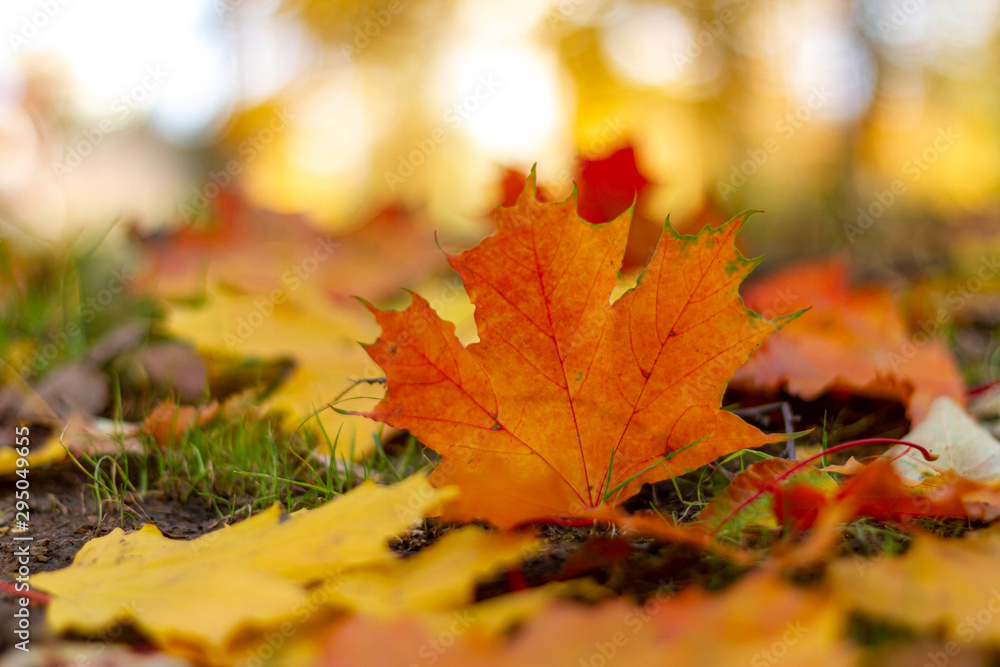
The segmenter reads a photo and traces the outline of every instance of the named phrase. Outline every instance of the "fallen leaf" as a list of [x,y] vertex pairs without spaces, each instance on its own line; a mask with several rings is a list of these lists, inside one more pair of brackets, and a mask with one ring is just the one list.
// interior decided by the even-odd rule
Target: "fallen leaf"
[[[640,270],[648,263],[656,247],[662,232],[662,223],[644,215],[651,183],[638,167],[634,146],[626,145],[596,159],[578,158],[578,173],[575,181],[578,192],[577,206],[580,217],[589,222],[600,223],[611,221],[629,209],[633,211],[626,244],[622,259],[622,274],[628,276]],[[719,223],[726,221],[720,218]]]
[[578,178],[576,182],[578,190],[577,213],[587,222],[600,223],[612,221],[630,208],[643,193],[649,182],[639,169],[636,160],[634,147],[626,146],[597,159],[581,159]]
[[8,651],[4,661],[5,667],[79,667],[86,665],[105,667],[191,667],[191,663],[179,657],[151,650],[147,647],[139,647],[122,644],[73,641],[46,641],[32,645],[30,651],[23,653]]
[[906,553],[900,556],[884,556],[873,559],[842,559],[829,564],[828,574],[835,597],[848,609],[865,616],[922,632],[944,632],[946,637],[957,642],[960,647],[968,645],[1000,645],[1000,570],[996,567],[1000,554],[1000,535],[995,531],[976,531],[960,539],[939,537],[921,532],[915,535]]
[[325,585],[328,596],[334,604],[358,613],[381,618],[390,618],[404,614],[447,613],[474,602],[475,582],[486,575],[519,563],[539,550],[543,544],[532,535],[523,533],[490,533],[476,527],[467,527],[450,532],[429,547],[406,559],[347,573],[332,580]]
[[949,397],[941,397],[934,401],[926,418],[912,431],[901,439],[924,446],[939,457],[936,461],[928,462],[916,451],[899,444],[891,448],[884,455],[894,460],[893,465],[900,475],[917,481],[950,469],[971,480],[990,481],[1000,478],[1000,444],[991,432],[981,426]]
[[[73,414],[38,446],[32,446],[28,459],[28,470],[37,470],[65,460],[71,455],[75,457],[87,456],[94,457],[107,454],[143,453],[143,447],[138,438],[139,428],[137,424],[93,417],[85,414]],[[17,461],[20,457],[14,446],[0,446],[0,475],[12,475],[18,471]]]
[[[338,412],[327,407],[335,399],[338,407],[359,410],[375,405],[385,391],[378,383],[353,387],[354,380],[375,377],[381,373],[355,341],[374,336],[377,331],[363,307],[355,301],[334,299],[317,285],[303,284],[296,290],[279,291],[263,297],[219,288],[209,288],[203,303],[196,306],[173,302],[167,312],[167,326],[174,335],[194,342],[202,353],[212,357],[237,355],[262,359],[292,358],[296,365],[288,377],[263,401],[263,407],[283,412],[290,431],[304,425],[321,432],[337,450],[332,457],[328,447],[322,447],[320,453],[335,459],[349,458],[349,451],[358,459],[374,450],[374,438],[384,427],[365,417]],[[432,278],[421,281],[416,290],[429,296],[444,315],[458,322],[460,329],[471,329],[471,308],[457,280]]]
[[[65,460],[67,456],[66,450],[60,442],[57,434],[46,439],[40,446],[31,447],[28,457],[21,457],[18,452],[19,447],[11,446],[0,446],[0,476],[10,476],[16,474],[18,470],[27,469],[28,471],[37,470],[49,465]],[[26,458],[26,466],[18,466],[18,459]]]
[[73,415],[67,421],[63,429],[52,437],[75,456],[97,456],[103,454],[143,453],[144,449],[139,437],[141,426],[135,423],[92,417],[88,415]]
[[152,437],[161,448],[174,446],[186,432],[196,425],[203,428],[219,414],[219,404],[213,401],[210,405],[199,407],[187,405],[179,405],[172,402],[162,402],[155,407],[143,422],[141,428],[142,432]]
[[109,378],[100,368],[119,354],[136,346],[148,330],[148,322],[132,321],[112,329],[93,344],[85,358],[65,363],[53,369],[32,384],[9,363],[0,363],[0,428],[0,444],[11,445],[13,426],[20,424],[45,425],[54,429],[62,429],[66,422],[76,418],[100,414],[107,406],[110,399]]
[[205,396],[207,384],[207,367],[203,358],[190,345],[174,342],[152,344],[122,355],[115,360],[114,368],[123,383],[127,383],[130,391],[146,394],[150,393],[175,396],[181,403],[194,403]]
[[990,522],[1000,516],[1000,487],[967,479],[951,471],[941,476],[926,478],[922,483],[914,485],[898,475],[888,459],[877,459],[846,481],[834,494],[827,494],[806,484],[792,484],[780,488],[780,497],[775,500],[774,506],[784,512],[784,517],[801,529],[809,528],[824,506],[830,503],[847,503],[853,508],[850,519],[865,516],[884,521],[906,522],[919,517],[952,518],[972,518]]
[[149,335],[150,321],[142,319],[128,321],[114,328],[94,343],[87,355],[87,359],[98,366],[103,366],[122,353],[138,348]]
[[61,417],[66,418],[75,413],[94,415],[101,413],[107,405],[110,399],[109,381],[107,376],[88,360],[67,363],[45,375],[34,388],[37,395],[53,412]]
[[856,665],[854,652],[842,639],[844,619],[825,593],[789,585],[771,571],[749,575],[721,593],[710,593],[693,586],[671,599],[654,597],[641,606],[621,598],[590,607],[558,601],[531,618],[506,642],[455,633],[433,636],[411,618],[383,624],[361,617],[347,621],[330,639],[324,659],[319,664],[328,667],[363,665],[391,667],[412,664],[416,657],[443,667],[474,665],[593,665],[616,664],[641,666],[771,664],[814,666],[819,655],[827,666]]
[[[326,408],[327,404],[352,387],[352,380],[376,375],[377,371],[354,341],[373,333],[373,327],[360,304],[336,303],[307,289],[276,304],[267,300],[268,312],[261,313],[257,296],[211,291],[204,306],[190,309],[176,304],[168,313],[168,328],[176,335],[192,341],[207,353],[225,353],[266,359],[287,355],[292,355],[297,363],[290,376],[264,401],[263,407],[283,412],[290,430],[305,422],[310,426],[321,428],[337,448],[336,458],[345,458],[351,450],[360,455],[374,448],[373,436],[379,429],[378,424],[363,417],[345,415]],[[378,384],[353,389],[345,398],[345,406],[374,405],[384,391]]]
[[770,391],[785,387],[789,393],[811,401],[826,392],[841,390],[860,395],[895,400],[905,404],[911,420],[916,424],[926,415],[932,401],[939,396],[948,396],[964,404],[964,384],[954,361],[940,340],[929,339],[921,332],[911,334],[887,290],[880,287],[850,288],[847,281],[847,267],[844,262],[832,261],[822,264],[808,264],[784,269],[745,290],[744,297],[748,307],[771,317],[811,307],[796,323],[765,343],[735,375],[732,387]]
[[[595,223],[609,222],[628,210],[632,209],[632,219],[622,260],[622,275],[631,278],[648,263],[659,240],[663,226],[660,221],[646,215],[649,201],[650,182],[639,168],[634,146],[627,144],[598,157],[577,156],[575,173],[562,172],[555,190],[559,191],[571,178],[577,189],[577,212],[582,219]],[[525,174],[511,169],[506,169],[500,183],[501,196],[500,204],[505,207],[513,207],[524,188]],[[717,226],[725,222],[725,218],[715,215],[713,210],[706,206],[693,218],[684,220],[676,229],[681,231],[696,230],[710,224]],[[540,201],[549,202],[558,199],[543,184],[536,195]]]
[[378,647],[378,654],[354,664],[412,665],[415,659],[435,663],[458,642],[469,642],[491,646],[502,636],[527,622],[550,606],[554,600],[570,596],[586,599],[605,599],[609,591],[585,579],[567,582],[552,583],[496,597],[447,612],[394,615],[389,618],[376,616],[356,615],[317,627],[296,636],[293,642],[277,656],[277,663],[282,665],[323,664],[328,650],[336,651],[337,660],[349,659],[344,646],[330,645],[344,635],[363,641],[367,638]]
[[[770,489],[778,484],[780,476],[787,473],[798,465],[795,461],[779,458],[769,458],[755,463],[736,475],[727,487],[718,492],[696,517],[695,521],[718,535],[739,538],[742,533],[751,527],[778,528],[782,526],[774,511],[771,494],[763,494],[732,515],[741,505],[760,491]],[[832,478],[811,466],[807,466],[787,478],[780,480],[781,484],[804,483],[825,492],[832,492],[839,486]]]
[[294,618],[308,601],[307,586],[343,574],[353,568],[388,562],[394,558],[386,541],[454,495],[454,489],[432,489],[424,478],[416,476],[390,487],[379,487],[369,482],[316,509],[285,515],[277,505],[249,519],[189,541],[167,539],[152,523],[129,535],[119,529],[85,544],[68,568],[32,575],[32,586],[53,595],[45,621],[53,632],[101,633],[117,623],[130,622],[160,646],[177,653],[216,662],[231,652],[230,644],[242,630],[267,628]]
[[[503,632],[560,595],[587,592],[586,581],[547,585],[472,605],[479,580],[519,563],[539,549],[542,543],[532,535],[521,533],[489,533],[477,527],[466,527],[452,531],[414,555],[380,562],[346,571],[311,589],[307,608],[317,611],[296,628],[293,641],[279,657],[283,664],[311,664],[320,653],[332,630],[343,621],[342,615],[330,620],[321,610],[344,610],[368,618],[387,620],[404,616],[417,619],[426,630],[437,633],[458,630],[491,637]],[[246,642],[231,654],[234,664],[246,664],[263,651],[276,649],[258,636],[258,642]]]
[[403,312],[373,310],[383,335],[366,350],[388,377],[387,395],[374,409],[361,414],[407,430],[444,457],[433,476],[434,484],[457,484],[464,494],[446,513],[449,519],[486,518],[503,527],[538,517],[578,514],[616,495],[627,497],[643,484],[698,467],[736,449],[778,441],[785,436],[767,436],[719,406],[727,381],[752,350],[784,323],[766,321],[744,309],[737,286],[754,265],[732,247],[743,217],[694,237],[677,235],[668,225],[639,286],[610,304],[630,219],[627,215],[604,225],[587,224],[576,215],[574,199],[552,204],[537,202],[533,177],[514,208],[498,209],[496,233],[471,250],[448,257],[473,301],[480,342],[463,347],[454,334],[454,325],[442,320],[420,296]]
[[177,300],[192,299],[221,284],[234,290],[266,299],[274,291],[293,292],[306,282],[344,298],[359,295],[371,299],[381,299],[402,284],[411,283],[444,266],[440,253],[433,241],[432,227],[419,216],[396,208],[387,208],[351,234],[329,235],[312,226],[303,216],[272,213],[257,209],[235,195],[221,194],[212,223],[205,227],[187,226],[169,235],[143,239],[144,263],[134,284],[140,289],[154,287],[160,297]]

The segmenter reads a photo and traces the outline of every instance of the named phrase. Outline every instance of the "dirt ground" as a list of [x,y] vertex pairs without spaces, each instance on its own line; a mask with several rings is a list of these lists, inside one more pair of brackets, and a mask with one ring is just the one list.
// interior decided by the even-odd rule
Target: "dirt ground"
[[[28,534],[34,538],[30,548],[32,572],[55,570],[69,565],[80,548],[90,539],[104,535],[119,527],[128,530],[139,528],[133,516],[142,517],[138,523],[153,522],[167,535],[176,538],[192,538],[221,526],[225,522],[200,497],[193,497],[183,504],[177,500],[150,496],[129,503],[129,513],[121,513],[113,503],[105,501],[103,515],[99,510],[93,487],[88,485],[89,479],[71,461],[49,469],[31,471],[31,508]],[[9,648],[14,635],[9,625],[14,619],[15,599],[6,595],[0,597],[0,652]],[[18,567],[14,541],[4,538],[0,543],[0,576],[6,581],[13,581]],[[9,521],[14,515],[14,480],[4,480],[0,485],[0,515]],[[42,633],[44,609],[32,606],[32,632]],[[44,638],[35,633],[33,643]]]

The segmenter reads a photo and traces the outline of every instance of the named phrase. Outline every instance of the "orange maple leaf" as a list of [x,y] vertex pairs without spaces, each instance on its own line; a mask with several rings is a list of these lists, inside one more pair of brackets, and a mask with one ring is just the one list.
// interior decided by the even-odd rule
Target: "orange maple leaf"
[[743,258],[732,243],[745,217],[693,236],[680,236],[667,224],[655,252],[637,287],[611,303],[630,222],[630,210],[610,223],[593,225],[578,217],[574,195],[559,203],[538,202],[533,173],[515,206],[497,211],[497,232],[469,251],[448,257],[475,305],[480,342],[462,347],[451,324],[442,320],[417,294],[405,312],[373,310],[383,335],[366,350],[387,375],[387,396],[366,416],[407,430],[444,457],[431,478],[436,485],[457,484],[463,493],[445,518],[460,520],[484,518],[504,527],[534,518],[579,514],[617,495],[624,499],[644,483],[694,469],[732,451],[785,438],[766,435],[719,406],[728,380],[753,349],[791,318],[769,321],[745,309],[737,289],[757,262]]
[[853,289],[848,286],[847,266],[842,260],[785,268],[745,291],[746,305],[766,314],[781,314],[799,310],[807,305],[813,309],[795,325],[766,343],[735,375],[733,387],[773,391],[783,386],[792,394],[811,400],[828,391],[842,390],[861,395],[898,400],[906,405],[908,414],[915,424],[926,415],[932,401],[939,396],[951,396],[960,406],[964,404],[964,384],[956,364],[941,341],[929,338],[922,332],[911,333],[888,291],[879,285]]

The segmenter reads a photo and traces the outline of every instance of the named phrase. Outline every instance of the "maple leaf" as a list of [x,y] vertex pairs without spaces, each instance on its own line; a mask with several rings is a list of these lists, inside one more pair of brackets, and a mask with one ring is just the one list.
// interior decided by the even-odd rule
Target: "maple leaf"
[[[573,181],[577,189],[577,213],[585,220],[596,223],[609,222],[632,207],[632,218],[622,262],[622,274],[631,277],[648,263],[662,232],[662,219],[650,214],[649,210],[654,202],[650,196],[652,182],[639,167],[634,146],[626,143],[621,147],[595,158],[577,154]],[[706,201],[698,209],[688,212],[679,222],[675,219],[672,223],[675,229],[683,233],[709,225],[718,226],[726,221],[712,204]],[[525,174],[514,169],[506,169],[499,182],[500,205],[509,207],[514,205],[524,188]],[[559,182],[552,185],[551,193],[542,183],[537,194],[539,201],[555,201],[554,193],[564,191],[560,186],[566,183],[566,172],[561,172]]]
[[381,337],[365,349],[387,375],[387,394],[366,416],[409,431],[444,458],[431,479],[436,484],[457,484],[464,493],[447,512],[451,519],[486,518],[503,527],[537,517],[576,514],[599,505],[615,492],[626,498],[644,482],[688,471],[734,450],[780,440],[786,436],[767,436],[720,407],[727,381],[752,350],[788,320],[768,321],[745,309],[738,293],[739,284],[757,262],[743,258],[732,243],[746,217],[739,217],[716,229],[706,228],[696,237],[678,235],[667,223],[652,259],[636,288],[611,303],[630,220],[629,213],[601,226],[585,222],[577,215],[573,196],[559,203],[538,202],[533,173],[515,206],[497,211],[497,232],[469,251],[447,257],[472,298],[480,341],[463,348],[451,324],[443,320],[416,294],[406,311],[380,311],[369,305],[382,329]]
[[145,418],[141,427],[142,432],[152,437],[160,448],[175,446],[187,431],[196,425],[203,428],[219,414],[219,404],[214,401],[209,405],[202,408],[188,405],[178,405],[169,401],[164,401],[155,406],[149,415]]
[[[373,366],[353,341],[373,328],[364,311],[357,303],[338,303],[305,286],[278,304],[267,303],[271,309],[268,317],[259,316],[260,297],[210,289],[204,306],[194,308],[176,304],[167,311],[167,326],[173,334],[193,342],[208,354],[233,354],[266,359],[289,355],[298,362],[287,380],[262,402],[263,407],[281,412],[290,431],[309,419],[307,426],[322,430],[337,448],[336,458],[345,458],[351,449],[358,457],[374,448],[373,436],[381,425],[359,417],[348,417],[322,407],[343,392],[352,401],[369,401],[373,406],[382,389],[377,385],[351,391],[353,378],[371,377]],[[241,332],[239,323],[248,321],[250,317],[257,327]],[[323,447],[322,451],[329,454],[329,447]]]
[[[170,301],[167,305],[167,325],[173,334],[195,343],[207,355],[240,355],[266,359],[291,358],[297,363],[288,380],[264,401],[264,408],[283,411],[289,431],[303,425],[323,433],[337,448],[335,458],[364,457],[374,449],[374,437],[384,428],[368,420],[323,409],[328,402],[339,397],[357,410],[375,404],[382,391],[380,386],[352,389],[353,379],[370,377],[378,372],[354,341],[374,333],[368,314],[347,293],[381,300],[397,282],[419,280],[419,291],[452,297],[446,301],[453,314],[471,323],[471,312],[460,314],[463,303],[434,273],[437,268],[446,268],[421,217],[388,208],[353,234],[331,239],[298,216],[263,213],[233,197],[221,197],[217,224],[206,230],[187,228],[167,238],[154,237],[145,241],[145,266],[140,283],[156,281],[158,294],[168,298],[203,296],[202,302]],[[322,447],[319,453],[329,456],[330,447]]]
[[964,386],[959,369],[940,340],[930,340],[921,332],[912,335],[887,290],[875,286],[853,289],[848,286],[846,265],[840,260],[787,268],[750,287],[745,294],[747,305],[763,313],[780,314],[797,311],[806,306],[812,307],[792,328],[786,329],[762,346],[734,376],[733,387],[773,391],[785,385],[788,392],[810,401],[827,391],[844,390],[856,394],[899,401],[907,406],[907,412],[913,422],[919,422],[926,414],[932,401],[939,396],[948,396],[964,404]]
[[18,447],[4,445],[0,447],[0,476],[15,475],[18,470],[24,470],[23,465],[18,465],[19,459],[26,458],[28,469],[36,469],[63,461],[67,458],[67,450],[63,447],[58,434],[48,438],[39,446],[33,447],[27,457],[21,457],[17,450],[23,451],[23,446],[18,443]]
[[390,487],[380,487],[368,482],[320,508],[284,516],[277,505],[245,521],[188,541],[166,539],[152,523],[129,535],[119,529],[85,544],[68,568],[32,575],[32,586],[53,594],[46,619],[52,632],[99,633],[121,622],[132,622],[159,645],[176,652],[222,663],[233,649],[232,642],[241,629],[275,626],[299,617],[310,600],[306,585],[329,579],[366,566],[383,566],[395,560],[386,542],[454,495],[455,489],[432,489],[425,479],[417,475]]
[[326,586],[330,599],[339,606],[372,616],[391,617],[405,613],[444,613],[473,602],[476,580],[507,566],[513,566],[539,550],[542,543],[532,535],[522,532],[488,533],[477,527],[464,527],[448,533],[433,545],[408,558],[350,572],[329,582]]

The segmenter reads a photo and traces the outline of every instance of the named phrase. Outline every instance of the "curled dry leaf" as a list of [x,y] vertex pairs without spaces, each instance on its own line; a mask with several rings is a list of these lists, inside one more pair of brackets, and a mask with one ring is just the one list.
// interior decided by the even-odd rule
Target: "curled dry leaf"
[[205,395],[208,375],[206,362],[193,348],[186,344],[174,342],[162,342],[148,345],[121,356],[115,361],[115,369],[122,379],[133,392],[150,393],[176,396],[181,403],[194,403]]
[[[98,456],[102,454],[142,453],[142,445],[138,438],[139,427],[135,424],[93,417],[85,414],[74,414],[69,417],[59,430],[52,431],[40,444],[32,445],[27,460],[28,470],[36,470],[66,460],[70,454],[74,456]],[[17,463],[20,457],[15,446],[0,446],[0,475],[11,475],[21,468]]]
[[934,401],[927,416],[916,428],[902,439],[923,446],[939,457],[937,461],[927,462],[914,450],[900,446],[893,446],[884,456],[894,459],[894,467],[900,475],[918,481],[949,469],[970,480],[991,481],[1000,478],[1000,442],[986,429],[981,426],[950,397],[941,397]]
[[743,259],[732,243],[744,220],[740,217],[716,229],[706,228],[696,237],[678,235],[668,225],[638,286],[610,304],[628,231],[628,214],[601,226],[581,221],[572,198],[559,203],[538,203],[532,177],[515,206],[497,210],[497,232],[469,251],[448,257],[473,301],[480,341],[464,347],[455,336],[453,325],[441,319],[424,299],[416,296],[404,312],[374,310],[383,335],[366,350],[387,375],[387,396],[366,416],[409,431],[444,457],[432,478],[436,484],[457,484],[464,494],[446,515],[452,519],[484,518],[505,526],[540,517],[578,514],[617,497],[627,497],[644,483],[682,473],[736,450],[781,440],[786,436],[767,436],[720,407],[727,381],[752,350],[781,326],[745,310],[737,289],[756,262]]

